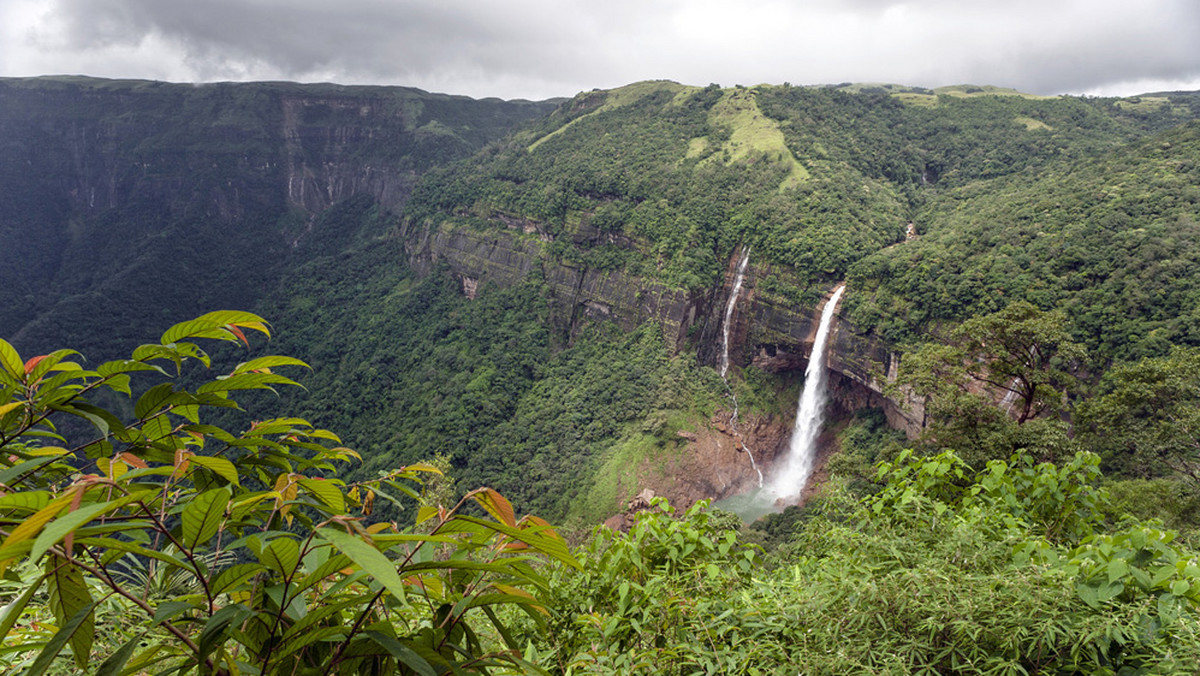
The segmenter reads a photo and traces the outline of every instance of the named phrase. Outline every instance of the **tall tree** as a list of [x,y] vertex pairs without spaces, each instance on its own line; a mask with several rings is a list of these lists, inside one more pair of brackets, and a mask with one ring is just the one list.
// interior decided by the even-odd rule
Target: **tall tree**
[[1005,393],[1005,398],[1018,405],[1017,424],[1062,406],[1067,392],[1075,386],[1077,379],[1069,370],[1072,365],[1085,357],[1084,347],[1072,341],[1063,312],[1045,312],[1024,301],[1014,303],[995,313],[968,319],[953,332],[952,337],[961,348],[966,375],[978,383],[989,385]]
[[1017,448],[1033,449],[1048,457],[1056,457],[1072,446],[1063,423],[1047,414],[1061,409],[1078,382],[1071,368],[1085,356],[1083,348],[1071,340],[1065,316],[1060,312],[1045,312],[1026,302],[1017,302],[995,313],[971,318],[950,333],[950,343],[927,343],[903,359],[896,386],[922,398],[926,409],[926,440],[942,448],[957,448],[969,461],[1005,457]]
[[1108,372],[1101,384],[1101,395],[1081,405],[1079,418],[1081,435],[1105,457],[1106,461],[1130,473],[1153,476],[1171,470],[1182,476],[1188,484],[1200,490],[1200,348],[1176,348],[1167,357],[1147,358],[1135,364],[1119,365]]

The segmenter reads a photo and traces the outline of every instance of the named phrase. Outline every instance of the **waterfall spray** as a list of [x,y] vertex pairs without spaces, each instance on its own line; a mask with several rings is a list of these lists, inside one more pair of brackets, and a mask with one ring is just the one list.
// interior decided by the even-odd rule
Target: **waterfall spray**
[[772,490],[778,497],[787,498],[799,496],[805,487],[812,472],[815,460],[817,439],[823,420],[827,396],[825,384],[826,367],[825,351],[836,307],[846,287],[842,284],[833,293],[824,307],[805,374],[804,388],[800,398],[793,432],[784,466],[773,480]]
[[743,250],[736,272],[733,285],[725,308],[722,337],[722,352],[719,372],[725,383],[726,389],[733,403],[733,411],[729,423],[735,435],[740,441],[741,447],[746,453],[750,460],[752,467],[758,476],[758,486],[763,486],[763,475],[756,462],[754,455],[742,436],[738,428],[739,407],[737,398],[729,384],[727,376],[729,364],[729,347],[732,316],[739,296],[750,254],[750,247],[746,246]]

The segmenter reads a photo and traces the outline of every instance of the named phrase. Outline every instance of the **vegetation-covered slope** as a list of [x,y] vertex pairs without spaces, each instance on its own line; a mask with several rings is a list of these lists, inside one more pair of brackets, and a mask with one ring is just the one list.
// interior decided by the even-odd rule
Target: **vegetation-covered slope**
[[581,94],[540,123],[469,161],[432,174],[415,196],[407,217],[487,227],[489,222],[503,228],[503,218],[526,218],[542,224],[542,237],[554,238],[574,230],[582,219],[602,233],[590,247],[557,242],[550,252],[596,266],[623,266],[632,274],[654,276],[690,289],[711,285],[738,244],[751,244],[768,259],[794,267],[803,283],[840,278],[854,261],[903,238],[906,223],[923,213],[928,197],[976,181],[1049,166],[1086,162],[1124,144],[1192,118],[1197,112],[1185,102],[1144,108],[1123,106],[1111,100],[966,94],[958,90],[937,94],[867,88],[859,93],[806,87],[698,88],[648,81],[613,91]]
[[[613,471],[683,447],[676,430],[706,425],[723,389],[693,358],[695,345],[664,344],[656,327],[630,327],[626,336],[574,309],[558,314],[550,276],[561,270],[590,270],[685,290],[694,311],[713,313],[728,263],[738,245],[750,245],[763,274],[754,291],[805,313],[827,284],[850,276],[847,308],[858,329],[894,342],[920,342],[932,331],[1023,299],[1043,310],[1066,308],[1076,338],[1104,363],[1195,342],[1194,126],[1177,127],[1198,113],[1194,97],[1171,95],[1134,100],[1039,98],[964,86],[936,92],[894,86],[703,88],[658,81],[581,94],[543,116],[549,105],[470,100],[399,89],[272,84],[192,86],[68,79],[3,81],[4,185],[0,235],[16,254],[3,260],[3,328],[21,348],[55,339],[82,348],[132,341],[139,327],[176,320],[215,305],[259,308],[286,329],[283,347],[317,367],[308,401],[287,400],[367,453],[366,470],[446,453],[467,483],[491,482],[548,516],[598,516],[615,508],[627,486]],[[470,301],[463,280],[439,271],[419,280],[409,265],[416,235],[459,229],[532,243],[532,276],[507,288],[482,286]],[[774,398],[784,381],[757,374],[734,388],[757,389],[763,412],[786,418],[792,402]],[[721,318],[698,319],[690,340],[712,340]],[[921,237],[901,245],[908,222],[915,221]],[[144,287],[157,289],[153,303],[137,295]]]
[[707,416],[720,394],[719,381],[689,355],[673,355],[656,326],[648,325],[628,336],[603,323],[587,331],[571,347],[557,349],[548,316],[549,300],[545,283],[536,276],[510,289],[484,288],[473,302],[462,294],[460,281],[443,272],[418,280],[410,275],[397,242],[388,241],[336,256],[319,258],[288,275],[267,306],[278,324],[298,327],[294,334],[281,336],[278,348],[304,354],[314,369],[305,395],[288,397],[284,406],[340,428],[347,442],[363,452],[365,463],[355,474],[366,477],[397,463],[409,463],[445,454],[460,482],[501,486],[518,505],[537,507],[542,514],[588,520],[607,515],[632,486],[592,486],[605,467],[642,458],[621,451],[628,444],[668,454],[682,442],[673,434],[683,420]]
[[[339,222],[314,218],[336,201],[369,197],[392,211],[402,206],[418,176],[436,164],[464,157],[521,122],[550,110],[552,104],[472,100],[395,87],[352,87],[279,83],[190,85],[63,77],[0,80],[0,249],[8,254],[0,258],[0,334],[21,345],[51,345],[62,339],[80,347],[125,348],[139,340],[135,325],[170,323],[214,307],[251,307],[275,281],[280,269],[314,249],[336,248],[383,230],[378,219],[368,231],[338,231]],[[159,292],[154,304],[146,304],[133,290],[152,286]],[[112,327],[110,331],[83,330],[84,325]]]
[[[220,374],[172,380],[174,361],[197,357],[191,341],[268,330],[254,315],[227,312],[171,328],[159,341],[115,362],[74,364],[74,352],[25,359],[0,341],[0,665],[30,672],[159,669],[210,674],[221,664],[261,673],[1188,673],[1200,658],[1200,568],[1196,568],[1200,352],[1197,343],[1197,97],[1174,94],[1125,100],[1046,99],[972,87],[699,88],[646,82],[610,92],[586,92],[527,126],[445,167],[530,110],[530,105],[291,85],[180,88],[155,83],[0,82],[6,143],[14,160],[1,164],[2,319],[26,357],[65,343],[75,348],[145,335],[148,321],[180,316],[196,303],[249,302],[274,321],[281,335],[273,351],[292,353],[313,365],[306,395],[242,391],[289,384],[286,359],[213,350]],[[659,502],[626,535],[599,531],[571,552],[539,520],[515,518],[513,507],[490,488],[456,504],[453,481],[435,480],[418,495],[414,474],[434,460],[465,488],[490,483],[514,498],[516,509],[587,524],[615,510],[637,486],[641,468],[666,463],[706,430],[725,389],[713,370],[696,364],[704,326],[669,345],[659,325],[633,325],[610,307],[556,316],[555,274],[582,268],[686,290],[687,312],[719,313],[723,271],[739,245],[750,245],[764,271],[754,291],[803,299],[803,313],[823,284],[849,276],[848,312],[858,330],[912,347],[900,360],[898,383],[922,398],[930,430],[907,445],[882,429],[878,410],[838,423],[842,452],[816,499],[747,529],[699,505],[677,520]],[[511,271],[503,287],[452,273],[409,238],[468,229]],[[734,368],[731,386],[743,400],[781,419],[795,399],[775,397],[791,376]],[[921,237],[901,243],[909,219]]]
[[1046,309],[1066,309],[1077,338],[1101,361],[1161,355],[1173,344],[1200,345],[1200,125],[1191,123],[1085,162],[1057,162],[1038,170],[1028,169],[1000,179],[974,181],[936,194],[920,214],[922,236],[913,242],[866,257],[851,270],[852,283],[863,292],[849,299],[853,321],[894,341],[914,340],[931,327],[994,311],[1022,299]]

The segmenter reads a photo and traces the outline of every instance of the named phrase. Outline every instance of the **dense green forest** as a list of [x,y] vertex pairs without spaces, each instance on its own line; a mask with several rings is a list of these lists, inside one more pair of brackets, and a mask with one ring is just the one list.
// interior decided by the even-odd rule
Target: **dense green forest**
[[[8,253],[0,261],[0,334],[20,345],[52,347],[58,339],[79,349],[127,350],[141,341],[140,324],[166,325],[217,307],[252,308],[286,269],[323,250],[381,233],[420,175],[433,166],[464,157],[523,122],[552,110],[552,104],[467,99],[400,87],[352,87],[282,83],[189,85],[76,77],[0,78],[0,249]],[[364,199],[379,205],[380,216],[358,232],[339,230],[336,217],[319,229],[315,219],[334,203]],[[156,288],[155,302],[142,302],[139,289]]]
[[1060,164],[948,190],[933,198],[920,217],[922,237],[912,243],[862,259],[849,275],[858,288],[871,293],[858,295],[849,314],[857,324],[874,329],[893,341],[914,340],[935,325],[997,310],[1013,301],[1026,300],[1044,308],[1063,308],[1070,316],[1077,338],[1090,349],[1100,368],[1113,361],[1163,355],[1172,344],[1200,345],[1200,291],[1197,287],[1200,198],[1200,125],[1190,123],[1137,144],[1112,151],[1087,164]]
[[[1191,673],[1200,658],[1200,454],[1200,95],[1167,92],[1128,99],[1034,97],[988,87],[694,87],[654,81],[548,103],[477,101],[410,90],[285,84],[189,86],[70,78],[0,81],[0,636],[0,664],[19,673],[559,673],[564,674]],[[760,356],[805,353],[804,328],[831,285],[849,284],[839,320],[845,377],[827,437],[834,452],[810,500],[752,524],[705,505],[653,503],[625,534],[592,527],[624,507],[645,479],[728,434],[733,392],[764,438],[790,425],[801,373]],[[734,264],[750,250],[749,283],[737,306],[728,386],[712,367]],[[889,430],[890,406],[915,411],[920,429]]]
[[[262,418],[239,430],[212,424],[211,412],[233,406],[251,391],[297,384],[281,373],[304,364],[291,356],[259,356],[231,365],[204,350],[211,339],[249,345],[248,333],[271,334],[260,316],[227,310],[178,324],[130,355],[83,369],[69,349],[26,360],[6,341],[0,341],[0,443],[5,453],[0,500],[3,664],[22,673],[495,673],[645,674],[814,673],[1188,673],[1200,658],[1200,556],[1159,522],[1130,515],[1156,508],[1155,496],[1132,493],[1120,501],[1100,484],[1099,457],[1082,451],[1056,465],[1018,453],[975,470],[950,451],[922,458],[908,450],[878,465],[865,491],[832,479],[810,503],[752,529],[701,501],[680,515],[658,498],[627,534],[602,528],[573,550],[543,519],[518,514],[502,495],[487,487],[457,497],[441,466],[416,463],[357,481],[343,469],[361,458],[334,434],[295,417]],[[59,418],[75,416],[95,423],[93,439],[73,447],[51,445]],[[129,395],[137,402],[132,416],[121,420],[92,401],[101,388]],[[408,498],[414,509],[403,524],[374,518],[376,505]],[[221,375],[187,389],[174,371],[208,365]],[[160,383],[131,388],[133,373],[149,373]]]

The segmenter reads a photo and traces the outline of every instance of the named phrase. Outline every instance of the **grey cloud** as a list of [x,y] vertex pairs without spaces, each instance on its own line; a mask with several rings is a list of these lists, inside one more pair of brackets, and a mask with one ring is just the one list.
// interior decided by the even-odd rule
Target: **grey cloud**
[[[966,3],[959,0],[753,0],[585,1],[509,0],[503,3],[456,0],[212,0],[185,3],[156,0],[60,0],[47,6],[50,20],[41,26],[42,49],[56,49],[57,64],[73,51],[99,60],[138,49],[184,67],[181,77],[198,80],[284,78],[408,84],[474,95],[551,96],[649,78],[668,78],[696,84],[884,80],[931,86],[959,82],[998,84],[1040,93],[1084,90],[1109,83],[1145,79],[1200,79],[1200,51],[1193,43],[1200,30],[1200,6],[1192,0],[1016,0]],[[84,61],[76,72],[90,72]]]

